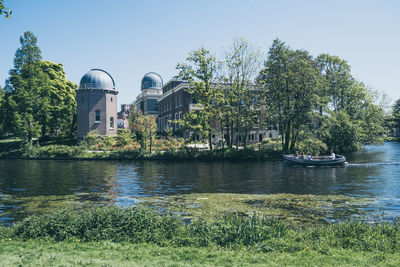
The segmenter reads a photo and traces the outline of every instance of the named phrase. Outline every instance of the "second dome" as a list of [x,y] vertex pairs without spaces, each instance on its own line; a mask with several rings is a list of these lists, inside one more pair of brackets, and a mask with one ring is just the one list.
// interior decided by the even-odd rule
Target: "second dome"
[[150,72],[146,74],[145,74],[141,82],[141,90],[152,88],[159,89],[161,89],[163,85],[163,81],[160,75],[154,72]]

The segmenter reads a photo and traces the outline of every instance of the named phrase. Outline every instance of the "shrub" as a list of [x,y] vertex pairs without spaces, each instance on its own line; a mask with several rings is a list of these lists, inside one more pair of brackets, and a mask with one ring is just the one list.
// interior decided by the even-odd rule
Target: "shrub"
[[40,143],[35,143],[34,145],[32,141],[26,141],[21,144],[21,152],[22,156],[27,157],[38,157],[40,153],[41,148],[39,144]]
[[102,138],[102,142],[101,142],[99,147],[100,147],[101,150],[110,150],[116,143],[116,141],[114,137],[112,136],[106,136]]
[[119,146],[125,146],[129,144],[133,141],[131,133],[132,132],[128,129],[118,129],[118,140]]
[[101,139],[99,132],[97,130],[93,130],[89,132],[88,133],[84,138],[83,142],[87,144],[86,145],[90,146],[94,146],[100,143]]

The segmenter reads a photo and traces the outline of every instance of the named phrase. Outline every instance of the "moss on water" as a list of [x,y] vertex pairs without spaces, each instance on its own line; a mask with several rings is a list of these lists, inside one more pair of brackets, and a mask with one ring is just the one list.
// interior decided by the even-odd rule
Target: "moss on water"
[[162,210],[166,210],[180,214],[187,218],[198,217],[212,217],[230,215],[234,214],[243,216],[247,216],[255,214],[269,217],[281,220],[294,226],[302,226],[344,220],[348,219],[353,215],[363,215],[362,206],[366,204],[366,199],[361,198],[357,198],[341,195],[306,195],[284,194],[242,194],[220,193],[204,193],[200,194],[193,194],[177,195],[166,197],[153,197],[141,198],[143,205]]

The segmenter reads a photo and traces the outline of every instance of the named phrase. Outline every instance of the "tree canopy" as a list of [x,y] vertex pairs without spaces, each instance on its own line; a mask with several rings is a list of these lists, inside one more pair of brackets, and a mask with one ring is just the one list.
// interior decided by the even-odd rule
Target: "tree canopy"
[[20,39],[21,47],[17,50],[14,60],[14,68],[10,70],[10,76],[6,82],[6,93],[2,105],[3,111],[1,121],[3,128],[6,133],[25,138],[30,140],[34,137],[57,136],[64,136],[73,134],[75,130],[76,103],[75,98],[75,94],[76,84],[66,80],[65,73],[61,64],[53,63],[49,61],[41,61],[41,54],[38,46],[36,37],[30,32],[25,32]]

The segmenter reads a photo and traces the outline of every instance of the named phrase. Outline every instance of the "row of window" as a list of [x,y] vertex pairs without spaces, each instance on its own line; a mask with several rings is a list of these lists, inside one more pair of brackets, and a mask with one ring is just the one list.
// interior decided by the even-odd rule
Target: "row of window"
[[[100,110],[95,110],[95,123],[100,123],[101,121],[101,114]],[[110,129],[114,129],[114,117],[110,117],[110,126],[109,124]]]
[[182,120],[182,112],[180,112],[178,113],[172,114],[159,118],[158,123],[159,124],[158,126],[160,130],[163,130],[168,127],[176,129],[180,129],[180,125],[176,123],[173,123],[173,120],[178,121],[178,120]]
[[164,112],[174,109],[172,108],[177,108],[182,106],[183,104],[183,94],[179,94],[172,97],[165,101],[159,103],[159,106],[160,112]]

